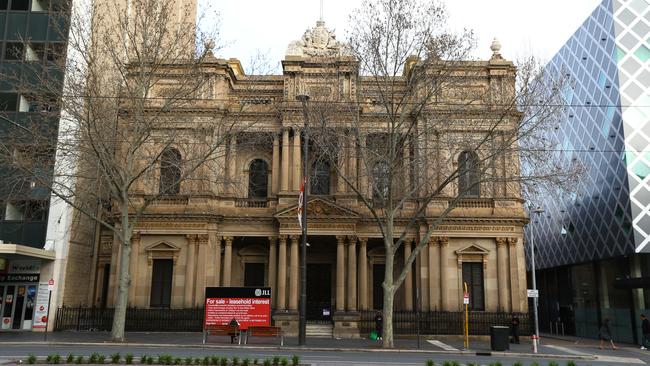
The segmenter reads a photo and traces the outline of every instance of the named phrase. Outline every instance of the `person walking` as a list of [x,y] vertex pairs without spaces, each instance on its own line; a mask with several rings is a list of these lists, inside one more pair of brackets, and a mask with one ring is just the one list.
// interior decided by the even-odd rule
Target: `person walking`
[[641,320],[642,340],[641,349],[643,350],[647,349],[646,347],[650,342],[650,322],[645,315],[646,314],[641,314],[640,316]]
[[601,326],[599,330],[600,348],[602,351],[605,342],[609,342],[611,345],[613,350],[616,350],[617,348],[614,344],[612,338],[611,331],[609,325],[609,319],[605,318],[603,321]]
[[512,315],[511,322],[510,330],[511,336],[511,343],[515,344],[519,344],[520,343],[518,331],[519,323],[520,323],[519,319],[517,315],[513,313]]
[[377,311],[375,318],[375,323],[376,327],[377,337],[378,341],[383,339],[383,332],[382,334],[383,326],[383,318],[382,311]]

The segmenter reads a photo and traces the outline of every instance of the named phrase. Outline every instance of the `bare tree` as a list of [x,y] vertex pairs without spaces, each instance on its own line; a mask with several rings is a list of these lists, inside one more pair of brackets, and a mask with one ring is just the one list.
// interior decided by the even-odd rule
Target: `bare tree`
[[[333,98],[330,94],[312,95],[309,106],[310,134],[318,158],[331,162],[341,182],[366,208],[382,235],[385,252],[385,272],[383,282],[383,347],[393,347],[393,329],[392,324],[395,294],[404,281],[420,251],[427,246],[435,230],[448,218],[458,213],[459,203],[484,197],[506,198],[515,202],[514,206],[502,209],[524,219],[522,183],[559,188],[573,181],[580,170],[575,162],[563,160],[543,136],[558,123],[564,104],[560,91],[565,81],[546,74],[535,60],[526,60],[517,67],[501,58],[498,44],[493,44],[494,54],[489,62],[469,61],[474,44],[471,32],[453,33],[445,29],[446,10],[435,2],[415,0],[367,0],[350,18],[349,48],[358,71],[356,94],[349,99]],[[405,241],[414,239],[416,245],[401,270],[396,272],[395,256]],[[348,156],[361,165],[352,167],[339,163]],[[341,61],[330,63],[334,80]],[[528,168],[520,169],[523,160]],[[490,74],[487,69],[499,70]]]
[[[89,5],[79,2],[73,7],[68,38],[67,58],[59,54],[50,72],[65,73],[65,78],[54,78],[46,73],[38,74],[36,79],[23,84],[20,93],[31,98],[30,103],[46,116],[61,116],[59,123],[42,129],[37,122],[24,124],[19,121],[9,121],[15,133],[12,141],[2,141],[3,164],[13,169],[16,184],[27,181],[50,188],[52,197],[73,207],[77,213],[111,231],[119,248],[117,275],[118,279],[112,333],[113,341],[124,341],[125,318],[131,277],[129,266],[133,231],[155,203],[168,196],[191,195],[233,194],[236,185],[228,171],[226,157],[235,140],[256,122],[247,109],[264,109],[263,105],[241,103],[219,97],[228,84],[215,70],[228,67],[228,62],[214,58],[216,30],[200,34],[195,25],[195,9],[183,2],[150,0],[96,1]],[[45,151],[49,164],[33,159],[16,159],[16,150],[33,148]],[[39,166],[54,166],[44,174],[37,172]],[[47,96],[62,95],[58,100],[48,102]],[[56,164],[50,161],[56,150]]]

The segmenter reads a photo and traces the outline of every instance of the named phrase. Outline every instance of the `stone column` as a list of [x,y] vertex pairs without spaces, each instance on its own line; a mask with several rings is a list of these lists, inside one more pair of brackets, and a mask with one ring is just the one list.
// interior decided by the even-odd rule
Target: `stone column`
[[229,159],[228,164],[229,162],[229,187],[228,192],[234,195],[235,191],[235,182],[237,178],[237,167],[236,163],[237,153],[237,141],[236,137],[232,137],[230,140]]
[[498,310],[506,312],[510,311],[508,295],[508,285],[509,281],[508,274],[508,268],[509,264],[507,258],[507,238],[495,238],[497,249],[497,286],[499,303],[498,304]]
[[440,250],[437,237],[433,237],[429,239],[429,294],[430,310],[432,311],[441,309],[440,298],[441,298],[440,291]]
[[214,246],[214,260],[215,268],[214,266],[215,280],[215,286],[221,286],[221,243],[222,239],[221,236],[217,236],[216,234],[211,235],[211,240],[213,240]]
[[360,310],[368,310],[368,287],[367,252],[367,238],[359,238],[359,256],[358,260],[359,286],[359,306]]
[[420,289],[421,311],[429,311],[429,256],[428,247],[421,247],[420,254]]
[[449,256],[449,241],[448,237],[439,237],[440,249],[440,264],[439,268],[440,272],[441,306],[441,310],[446,311],[450,311],[449,296],[449,272],[455,269],[454,267],[449,265],[448,254]]
[[186,260],[185,273],[184,296],[184,308],[192,308],[194,304],[193,300],[194,276],[196,272],[194,261],[195,255],[195,249],[196,235],[186,235],[187,241]]
[[293,184],[292,191],[299,191],[300,187],[301,177],[302,179],[301,168],[301,141],[300,130],[296,129],[294,132],[293,143],[293,169],[292,173],[293,179]]
[[299,275],[299,243],[300,237],[296,235],[291,235],[291,244],[290,267],[290,286],[289,309],[292,310],[298,310],[298,297]]
[[278,270],[277,285],[278,289],[277,298],[276,302],[278,310],[286,310],[286,271],[287,267],[286,262],[286,244],[287,236],[279,236],[278,259]]
[[279,142],[279,138],[277,134],[274,134],[273,139],[272,167],[271,178],[271,190],[272,194],[277,195],[278,193],[278,189],[280,173],[280,161]]
[[131,247],[129,267],[129,282],[130,280],[129,288],[128,303],[135,306],[136,302],[136,298],[135,298],[138,293],[136,290],[137,282],[138,275],[137,275],[139,255],[139,250],[141,237],[139,233],[134,232],[131,237]]
[[356,256],[356,237],[349,236],[348,239],[348,273],[347,280],[348,278],[347,289],[348,294],[347,297],[348,302],[347,305],[347,311],[357,311],[357,276],[356,265],[357,261]]
[[[520,281],[520,271],[525,271],[525,263],[521,263],[522,268],[518,267],[520,266],[518,253],[519,249],[523,251],[523,245],[518,245],[518,241],[517,238],[507,238],[507,243],[509,248],[510,276],[510,289],[509,293],[511,294],[511,311],[518,312],[524,311],[526,305],[521,303],[524,302],[520,295],[523,290],[521,286],[526,286],[526,280]],[[521,256],[522,260],[525,257]]]
[[277,297],[276,291],[277,265],[277,250],[276,245],[277,237],[271,236],[267,239],[269,239],[269,254],[268,277],[268,284],[271,289],[272,299],[272,308],[275,308],[275,304],[277,303],[276,297]]
[[[404,281],[404,292],[405,300],[404,311],[413,311],[413,288],[412,277],[413,273],[409,270],[406,277]],[[411,247],[412,239],[405,239],[403,246],[404,246],[404,263],[405,269],[407,266],[408,259],[411,255]]]
[[336,311],[342,312],[345,311],[345,254],[344,249],[345,236],[337,236],[337,261],[336,284]]
[[289,143],[289,128],[284,128],[282,132],[282,150],[281,163],[282,167],[279,175],[281,180],[280,187],[280,191],[285,192],[289,190]]
[[224,287],[229,287],[231,284],[231,278],[232,256],[232,247],[233,237],[224,237],[225,241],[224,259],[223,270],[223,278],[222,282]]
[[207,273],[206,268],[206,264],[208,244],[208,235],[197,235],[197,239],[196,243],[198,255],[197,254],[196,275],[196,282],[194,298],[194,306],[198,307],[203,305],[204,301],[206,282],[206,277]]

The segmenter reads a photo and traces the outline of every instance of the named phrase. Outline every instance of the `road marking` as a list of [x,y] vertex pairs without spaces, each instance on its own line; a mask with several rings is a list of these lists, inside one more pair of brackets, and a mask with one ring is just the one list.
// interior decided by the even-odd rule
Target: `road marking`
[[542,345],[545,347],[549,348],[563,352],[576,355],[589,355],[589,354],[575,350],[565,347],[554,345]]
[[442,342],[437,340],[427,340],[427,342],[433,345],[441,348],[446,351],[459,351],[457,348],[453,347]]
[[646,364],[645,362],[637,358],[618,357],[612,356],[604,356],[596,355],[596,361],[599,362],[617,363],[636,364]]

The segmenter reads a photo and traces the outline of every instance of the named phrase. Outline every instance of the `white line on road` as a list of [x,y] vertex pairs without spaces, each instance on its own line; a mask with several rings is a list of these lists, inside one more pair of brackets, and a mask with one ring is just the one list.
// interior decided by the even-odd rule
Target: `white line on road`
[[645,362],[637,358],[618,357],[610,356],[604,356],[596,355],[596,361],[599,362],[615,363],[636,364],[646,364]]
[[453,347],[442,342],[437,340],[428,340],[426,341],[433,345],[441,348],[446,351],[459,351],[457,348]]
[[565,347],[554,345],[542,345],[545,347],[549,348],[563,352],[576,355],[590,355],[586,353],[585,353],[575,350]]

